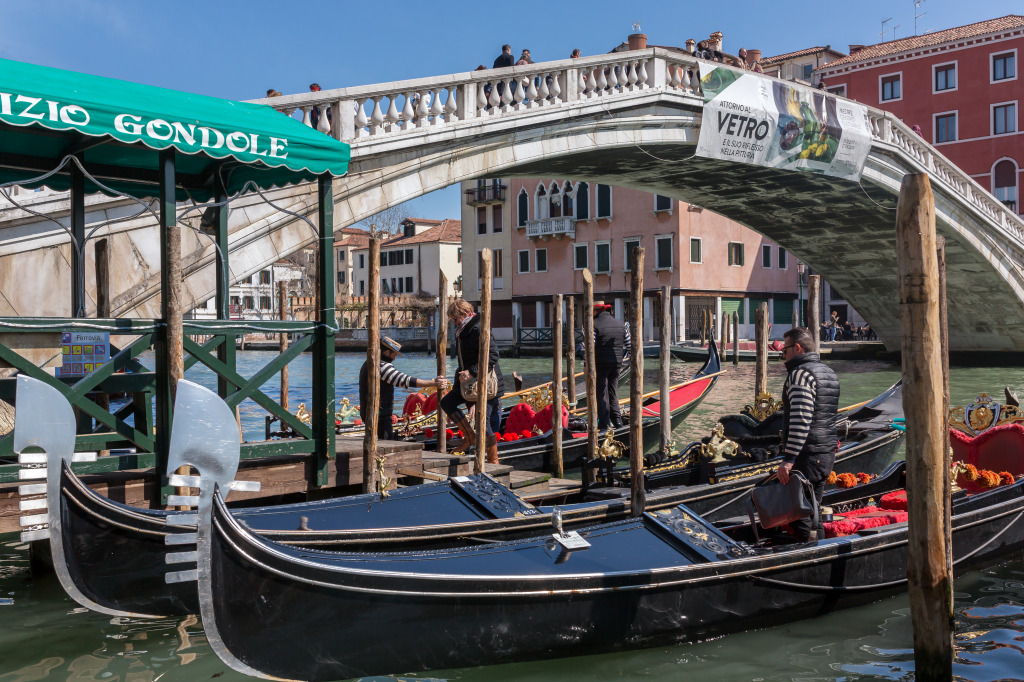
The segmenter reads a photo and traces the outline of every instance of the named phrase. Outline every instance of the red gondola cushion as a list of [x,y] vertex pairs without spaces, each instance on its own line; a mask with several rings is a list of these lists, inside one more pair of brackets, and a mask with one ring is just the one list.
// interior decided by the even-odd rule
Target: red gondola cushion
[[950,438],[954,460],[972,464],[978,468],[999,472],[1007,471],[1015,475],[1024,474],[1024,425],[1017,423],[1009,423],[990,428],[973,438],[957,429],[950,429]]
[[837,537],[852,534],[867,528],[884,526],[908,521],[908,515],[907,511],[896,511],[881,509],[875,506],[870,506],[843,513],[846,518],[842,520],[824,523],[826,537]]
[[505,425],[505,434],[515,433],[517,434],[532,429],[536,419],[536,415],[532,407],[526,403],[519,403],[511,409]]
[[426,401],[426,397],[419,393],[413,393],[408,395],[403,406],[403,415],[413,415],[418,405],[424,415],[426,413],[425,405]]
[[[552,427],[552,416],[553,410],[550,404],[536,414],[534,425],[544,433],[551,431]],[[563,428],[567,428],[568,424],[568,410],[563,404],[562,409],[562,424]]]
[[879,503],[879,507],[884,510],[899,511],[907,511],[907,492],[904,490],[898,490],[886,494],[881,497]]
[[430,395],[426,398],[425,403],[422,409],[424,415],[431,414],[437,409],[438,399],[439,394],[436,392]]

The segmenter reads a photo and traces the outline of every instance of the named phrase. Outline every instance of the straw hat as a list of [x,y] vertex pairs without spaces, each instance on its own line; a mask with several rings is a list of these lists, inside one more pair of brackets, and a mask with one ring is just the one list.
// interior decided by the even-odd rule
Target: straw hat
[[386,336],[382,336],[380,341],[381,347],[392,351],[397,354],[401,354],[400,350],[401,346],[398,342]]

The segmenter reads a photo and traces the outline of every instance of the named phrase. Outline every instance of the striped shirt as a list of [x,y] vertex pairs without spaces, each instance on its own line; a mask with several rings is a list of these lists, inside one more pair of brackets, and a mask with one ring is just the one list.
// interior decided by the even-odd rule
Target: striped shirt
[[401,388],[409,388],[416,379],[398,370],[389,362],[382,360],[380,364],[381,380],[393,386]]
[[784,460],[788,462],[794,462],[803,449],[808,437],[813,418],[817,389],[817,384],[814,375],[802,367],[797,367],[789,376],[786,381],[783,392],[790,405],[789,421],[784,454]]

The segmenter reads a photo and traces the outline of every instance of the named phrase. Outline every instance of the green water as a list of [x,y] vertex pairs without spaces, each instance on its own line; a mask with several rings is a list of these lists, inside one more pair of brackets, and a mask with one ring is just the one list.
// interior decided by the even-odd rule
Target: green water
[[[401,679],[438,679],[480,682],[496,680],[557,681],[624,680],[816,680],[913,679],[912,630],[906,598],[900,597],[806,621],[684,645],[602,655],[408,675]],[[179,682],[216,679],[225,682],[249,679],[230,670],[213,655],[196,618],[157,620],[111,618],[84,610],[68,598],[53,577],[35,578],[29,573],[27,552],[21,544],[0,545],[0,682],[68,681],[143,682]],[[954,672],[958,679],[981,681],[1024,678],[1024,557],[1017,556],[1011,561],[956,580],[957,657]],[[737,411],[752,399],[753,365],[749,362],[734,368],[730,363],[715,389],[673,436],[682,443],[705,435],[720,414]],[[1004,385],[1024,395],[1024,367],[953,368],[950,379],[953,405],[965,403],[983,391],[1001,400]],[[843,404],[853,404],[875,396],[899,378],[899,367],[890,363],[831,361],[841,380]],[[530,385],[550,374],[550,359],[501,360],[505,372],[519,371]],[[338,355],[338,396],[356,396],[355,384],[362,356]],[[291,385],[293,406],[309,399],[309,358],[300,358],[292,365]],[[433,360],[423,354],[402,357],[396,365],[417,376],[432,376]],[[247,438],[263,437],[262,414],[252,405],[242,411]],[[273,354],[250,352],[240,354],[243,375],[250,376]],[[784,377],[781,362],[769,365],[769,388],[778,396]],[[687,378],[699,365],[678,363],[671,367],[673,382]],[[649,360],[645,374],[649,391],[655,387],[657,363]],[[206,384],[211,377],[192,371],[189,377]],[[264,388],[271,396],[277,393],[273,381]]]

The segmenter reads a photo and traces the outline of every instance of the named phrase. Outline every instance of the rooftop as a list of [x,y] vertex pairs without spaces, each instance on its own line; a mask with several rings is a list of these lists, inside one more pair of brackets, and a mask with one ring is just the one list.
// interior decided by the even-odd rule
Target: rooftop
[[847,56],[846,54],[835,50],[828,45],[824,46],[816,46],[792,52],[761,59],[761,63],[762,67],[771,65],[791,59],[822,52],[826,52],[842,58]]
[[422,225],[427,224],[433,224],[434,226],[420,233],[410,237],[399,235],[382,243],[383,247],[436,242],[461,242],[462,236],[462,227],[461,220],[451,219],[436,220],[413,218],[409,217],[405,220]]
[[1024,16],[1015,15],[1006,16],[922,35],[899,39],[867,46],[853,54],[823,66],[820,70],[828,70],[841,65],[868,60],[912,50],[1020,27],[1024,26]]

